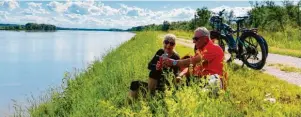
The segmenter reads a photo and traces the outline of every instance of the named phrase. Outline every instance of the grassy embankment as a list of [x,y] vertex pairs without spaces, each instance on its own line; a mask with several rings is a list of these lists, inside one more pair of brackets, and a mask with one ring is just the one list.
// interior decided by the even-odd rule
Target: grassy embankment
[[[197,87],[187,87],[174,93],[171,91],[166,91],[164,99],[158,100],[142,100],[132,104],[126,104],[125,102],[129,85],[132,80],[142,80],[146,81],[148,77],[147,63],[152,57],[156,50],[160,48],[161,44],[158,37],[159,33],[153,32],[139,32],[134,38],[122,45],[117,49],[113,50],[104,57],[102,62],[96,61],[85,71],[73,74],[67,74],[63,86],[63,92],[59,93],[55,91],[49,92],[48,96],[41,98],[44,100],[34,100],[31,107],[28,111],[32,117],[41,116],[45,117],[50,116],[73,116],[77,117],[92,116],[163,116],[167,114],[171,116],[262,116],[297,116],[301,115],[301,88],[294,85],[291,85],[272,76],[256,71],[245,68],[240,68],[234,65],[226,68],[229,75],[229,84],[227,92],[221,92],[219,98],[215,99],[208,97],[206,92],[204,92]],[[192,51],[192,49],[177,45],[177,51],[182,55]],[[270,98],[274,98],[277,102],[264,101]]]
[[[290,29],[283,32],[265,32],[267,31],[259,32],[259,34],[260,34],[265,38],[269,46],[269,52],[279,54],[292,56],[301,58],[301,31],[297,29]],[[191,39],[193,36],[193,32],[191,31],[170,31],[170,33],[172,33],[176,35],[177,37],[187,39]]]

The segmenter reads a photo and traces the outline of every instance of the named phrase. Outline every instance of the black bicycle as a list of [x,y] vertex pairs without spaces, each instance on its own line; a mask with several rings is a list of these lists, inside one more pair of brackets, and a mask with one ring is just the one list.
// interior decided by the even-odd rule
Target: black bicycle
[[[231,20],[236,22],[237,28],[238,29],[234,30],[228,25],[224,23],[223,22],[223,18],[222,16],[225,10],[223,10],[216,16],[212,16],[210,19],[210,24],[211,24],[213,28],[213,32],[215,32],[218,36],[216,37],[219,45],[223,50],[225,53],[226,45],[227,44],[231,44],[230,41],[232,41],[232,46],[234,42],[234,44],[238,47],[232,48],[228,48],[228,51],[231,55],[228,61],[229,62],[230,62],[234,59],[238,59],[240,60],[249,67],[256,70],[259,70],[263,68],[266,62],[266,59],[268,55],[268,46],[264,38],[257,33],[258,29],[256,28],[248,29],[243,27],[244,21],[248,18],[247,16],[243,17],[237,17],[236,20]],[[236,32],[236,40],[233,40],[233,34],[235,34]],[[232,40],[230,40],[230,36],[232,36]]]

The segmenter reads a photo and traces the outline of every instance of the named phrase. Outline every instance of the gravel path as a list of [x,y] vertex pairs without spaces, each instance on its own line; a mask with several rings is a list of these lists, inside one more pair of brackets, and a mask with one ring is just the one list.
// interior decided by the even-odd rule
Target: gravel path
[[[284,80],[292,84],[293,84],[297,85],[301,87],[301,74],[299,73],[295,73],[282,71],[279,69],[273,66],[268,66],[269,64],[273,64],[277,63],[292,66],[290,67],[300,68],[301,70],[301,58],[294,57],[281,55],[269,53],[268,57],[267,58],[266,64],[262,70],[264,73],[267,73],[276,77],[282,80]],[[193,45],[192,40],[188,40],[179,38],[177,38],[177,43],[178,43],[187,47],[195,48],[194,47],[194,43]],[[242,62],[236,59],[235,60],[234,62],[238,64],[242,64]],[[227,54],[226,56],[228,56]]]

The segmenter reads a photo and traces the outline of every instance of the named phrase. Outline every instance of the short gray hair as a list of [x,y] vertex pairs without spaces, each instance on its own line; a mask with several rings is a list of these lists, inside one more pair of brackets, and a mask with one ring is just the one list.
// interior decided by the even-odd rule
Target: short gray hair
[[165,34],[164,40],[171,40],[175,42],[176,38],[177,37],[173,34],[167,34],[166,36]]
[[193,32],[197,32],[201,34],[201,36],[206,36],[210,38],[210,32],[204,27],[199,27]]

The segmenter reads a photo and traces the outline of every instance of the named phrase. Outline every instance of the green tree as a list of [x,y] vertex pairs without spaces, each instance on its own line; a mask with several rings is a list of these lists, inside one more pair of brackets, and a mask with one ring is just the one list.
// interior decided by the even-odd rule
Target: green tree
[[197,14],[197,18],[196,21],[197,19],[196,23],[197,27],[200,26],[207,26],[209,23],[209,19],[211,16],[211,14],[207,7],[202,7],[204,8],[200,9],[199,8],[196,10]]
[[168,31],[170,26],[170,23],[167,21],[165,21],[163,22],[162,31]]

